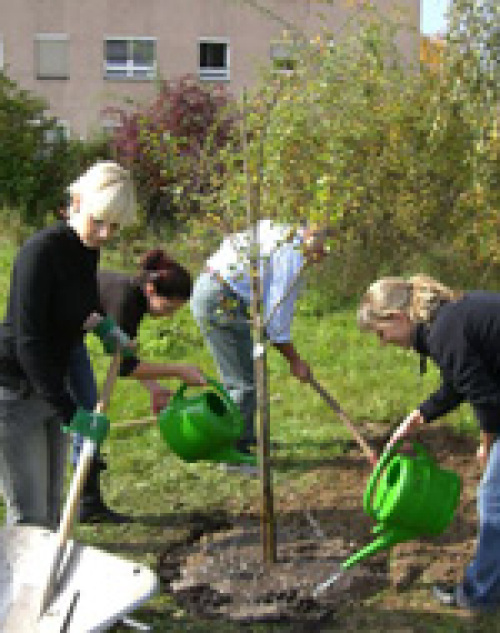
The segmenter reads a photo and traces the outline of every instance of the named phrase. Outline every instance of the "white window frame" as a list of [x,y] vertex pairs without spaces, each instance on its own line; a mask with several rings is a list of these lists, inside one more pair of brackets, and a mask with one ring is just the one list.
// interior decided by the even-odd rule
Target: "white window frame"
[[[46,41],[57,41],[59,42],[64,41],[69,42],[69,35],[65,33],[35,33],[35,42]],[[68,61],[67,59],[68,70],[66,75],[57,76],[43,75],[40,74],[38,68],[39,60],[35,58],[36,80],[65,80],[69,79],[70,75],[69,66],[69,45],[68,47]]]
[[[198,75],[200,80],[205,81],[230,81],[230,39],[226,37],[212,37],[202,37],[198,38]],[[214,68],[206,67],[202,68],[200,62],[200,50],[201,44],[222,44],[226,45],[226,68]]]
[[[151,36],[110,36],[106,35],[104,38],[104,55],[103,66],[104,78],[108,80],[114,80],[121,81],[125,80],[146,81],[154,80],[157,76],[157,37]],[[141,66],[135,65],[132,59],[127,52],[127,60],[125,64],[121,65],[109,65],[106,53],[106,45],[108,41],[124,41],[128,43],[138,41],[150,41],[154,42],[154,46],[155,58],[152,66]],[[118,75],[108,71],[115,71],[119,70],[123,71],[124,75]],[[139,76],[137,73],[141,73]]]

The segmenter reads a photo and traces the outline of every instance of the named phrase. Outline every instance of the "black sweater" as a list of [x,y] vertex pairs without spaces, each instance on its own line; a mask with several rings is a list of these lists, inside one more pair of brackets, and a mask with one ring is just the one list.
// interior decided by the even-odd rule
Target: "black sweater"
[[70,352],[83,337],[83,324],[92,312],[100,312],[97,279],[99,252],[84,245],[75,231],[62,222],[40,231],[26,241],[19,251],[13,266],[6,315],[0,327],[0,385],[15,387],[24,383],[46,400],[64,421],[70,420],[76,408],[66,385],[66,378]]
[[[128,334],[131,339],[136,339],[140,322],[148,311],[148,302],[139,282],[135,277],[123,273],[101,269],[98,274],[100,297],[103,311],[112,317],[122,330]],[[129,375],[139,363],[138,358],[125,358],[122,362],[119,375]]]
[[442,305],[430,327],[420,324],[416,327],[413,345],[416,351],[432,358],[441,370],[442,384],[419,408],[425,420],[429,422],[451,411],[465,401],[470,402],[473,407],[481,428],[489,432],[500,432],[500,294],[477,291],[465,295],[460,300]]

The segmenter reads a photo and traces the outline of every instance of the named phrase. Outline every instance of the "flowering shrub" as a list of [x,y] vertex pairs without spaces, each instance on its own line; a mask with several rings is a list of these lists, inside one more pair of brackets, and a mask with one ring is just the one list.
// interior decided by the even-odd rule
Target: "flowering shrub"
[[[182,210],[190,214],[199,210],[199,196],[207,188],[208,176],[204,170],[207,154],[214,155],[228,142],[233,130],[234,113],[230,110],[231,100],[222,87],[211,87],[200,83],[190,75],[177,80],[161,81],[155,101],[146,107],[138,107],[130,112],[117,108],[108,108],[107,112],[117,116],[119,121],[111,140],[113,151],[120,162],[131,169],[138,184],[140,198],[150,221],[171,219]],[[209,167],[215,167],[212,160]]]

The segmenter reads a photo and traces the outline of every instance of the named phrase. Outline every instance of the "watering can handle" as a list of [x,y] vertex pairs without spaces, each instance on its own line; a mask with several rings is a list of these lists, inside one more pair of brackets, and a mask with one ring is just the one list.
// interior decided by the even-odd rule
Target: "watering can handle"
[[[217,391],[230,411],[231,415],[239,420],[242,426],[244,425],[241,412],[238,406],[236,405],[227,392],[219,382],[205,375],[204,376],[207,383]],[[172,403],[176,400],[182,397],[188,386],[185,382],[177,390],[172,397],[170,402]]]
[[241,424],[243,427],[243,420],[241,412],[238,406],[234,402],[223,386],[217,381],[207,376],[204,376],[208,384],[212,386],[220,395],[226,405],[230,411],[231,415],[235,417],[239,420],[241,420]]
[[[383,453],[373,472],[370,477],[363,499],[363,506],[366,512],[371,516],[373,516],[370,503],[376,485],[383,470],[387,465],[389,461],[395,454],[396,450],[400,448],[405,439],[401,438],[394,443],[390,448]],[[430,456],[421,444],[412,440],[412,447],[419,456],[430,460]]]
[[401,438],[392,445],[388,450],[384,451],[371,475],[363,497],[363,506],[368,515],[373,516],[371,505],[371,499],[379,478],[383,470],[387,465],[390,458],[392,458],[396,450],[399,448],[403,441]]

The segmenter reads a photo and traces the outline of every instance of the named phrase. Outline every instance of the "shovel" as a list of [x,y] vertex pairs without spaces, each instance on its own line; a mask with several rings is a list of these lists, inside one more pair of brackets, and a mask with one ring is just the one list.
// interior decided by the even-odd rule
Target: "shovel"
[[[86,438],[76,471],[73,477],[57,533],[55,549],[41,593],[39,588],[24,586],[21,596],[11,606],[3,625],[2,633],[34,633],[40,630],[39,622],[54,596],[55,585],[59,575],[61,565],[79,501],[97,445],[94,441]],[[101,398],[95,408],[96,412],[103,413],[107,408],[112,390],[118,375],[120,364],[120,352],[113,357],[106,377]]]
[[372,448],[360,434],[349,417],[334,398],[319,384],[315,378],[311,375],[309,382],[313,388],[337,414],[350,431],[366,457],[372,466],[376,466],[378,461],[378,456],[374,449]]

